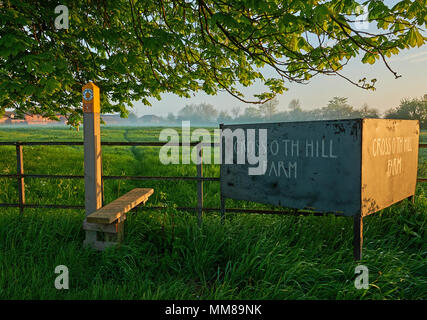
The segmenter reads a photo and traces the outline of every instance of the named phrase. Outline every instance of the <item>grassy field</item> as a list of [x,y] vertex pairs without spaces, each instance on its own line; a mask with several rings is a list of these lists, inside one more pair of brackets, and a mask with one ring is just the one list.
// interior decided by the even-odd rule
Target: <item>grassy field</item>
[[[101,253],[82,247],[84,233],[81,226],[84,216],[83,210],[26,209],[22,215],[16,208],[0,208],[0,299],[427,299],[427,250],[426,246],[427,198],[427,184],[418,184],[415,205],[405,201],[366,218],[364,226],[364,258],[361,263],[369,268],[370,289],[357,291],[354,286],[354,269],[357,264],[352,259],[352,219],[332,216],[318,217],[275,216],[242,214],[229,214],[223,225],[217,212],[205,214],[202,227],[198,227],[194,212],[177,212],[172,206],[196,206],[196,181],[125,181],[107,180],[105,184],[105,199],[107,203],[135,187],[153,187],[156,193],[149,199],[149,206],[168,205],[168,209],[162,211],[148,210],[131,214],[127,220],[125,242],[118,248],[111,248]],[[158,158],[159,147],[103,147],[104,175],[196,176],[195,165],[162,165]],[[83,175],[83,154],[81,146],[24,146],[25,173],[46,174]],[[84,184],[79,180],[30,179],[26,178],[26,203],[83,205],[84,201]],[[63,128],[27,128],[9,129],[1,128],[0,141],[82,141],[82,133]],[[103,127],[102,141],[157,141],[161,128]],[[12,174],[16,172],[15,147],[0,146],[0,174]],[[15,180],[0,178],[0,203],[16,203],[18,198]],[[204,185],[204,202],[207,207],[219,207],[219,183],[207,181]],[[70,290],[56,290],[53,283],[57,275],[54,271],[57,265],[66,265],[70,272]],[[427,177],[427,149],[421,149],[419,163],[419,176]],[[273,208],[247,202],[227,200],[227,207]],[[215,165],[204,165],[204,176],[219,177],[219,167]],[[427,131],[421,133],[421,141],[427,144]]]

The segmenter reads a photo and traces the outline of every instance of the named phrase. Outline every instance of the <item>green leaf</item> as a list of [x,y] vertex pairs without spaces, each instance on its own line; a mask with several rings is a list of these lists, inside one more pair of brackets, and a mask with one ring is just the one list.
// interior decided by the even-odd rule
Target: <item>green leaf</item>
[[58,90],[60,89],[61,85],[62,84],[58,81],[52,78],[48,79],[45,86],[45,90],[49,93],[53,93]]

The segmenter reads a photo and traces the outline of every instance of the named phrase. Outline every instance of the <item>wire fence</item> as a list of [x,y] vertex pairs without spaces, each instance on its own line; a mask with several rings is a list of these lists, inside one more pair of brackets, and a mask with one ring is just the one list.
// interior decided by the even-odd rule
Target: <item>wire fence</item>
[[[189,146],[197,146],[202,160],[197,166],[197,176],[128,176],[124,175],[118,176],[108,176],[102,174],[102,191],[103,189],[103,180],[184,180],[197,181],[197,207],[177,207],[176,210],[187,211],[196,211],[200,220],[203,212],[220,212],[224,210],[228,212],[235,212],[265,214],[292,214],[296,215],[305,214],[319,215],[330,214],[326,212],[315,212],[308,210],[296,210],[292,209],[286,210],[269,210],[255,209],[233,208],[214,208],[204,207],[203,200],[203,181],[213,181],[220,182],[220,177],[203,177],[203,156],[201,152],[201,147],[218,147],[219,143],[209,143],[191,142]],[[83,146],[84,142],[0,142],[0,146],[16,146],[16,154],[17,174],[0,174],[0,178],[17,179],[17,184],[19,200],[18,203],[0,203],[0,207],[10,207],[19,208],[21,213],[27,208],[69,209],[85,209],[84,205],[39,204],[30,204],[25,201],[25,178],[70,179],[84,179],[84,175],[62,175],[40,174],[25,174],[24,169],[23,146]],[[152,147],[160,147],[164,146],[164,142],[100,142],[104,146],[129,146]],[[166,208],[159,206],[152,206],[148,207],[140,206],[139,209],[161,210]],[[427,183],[427,177],[419,177],[416,182]],[[168,146],[181,146],[181,144],[168,143]],[[427,144],[419,144],[419,148],[427,148]]]

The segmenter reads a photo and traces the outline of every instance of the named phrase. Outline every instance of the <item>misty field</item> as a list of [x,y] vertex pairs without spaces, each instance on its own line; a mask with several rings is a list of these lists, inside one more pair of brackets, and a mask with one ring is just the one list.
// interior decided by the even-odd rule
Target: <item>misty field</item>
[[[168,206],[165,210],[139,210],[128,215],[124,244],[101,253],[82,247],[84,232],[82,228],[84,210],[25,209],[22,215],[17,208],[0,208],[0,299],[427,299],[427,243],[426,238],[427,208],[427,183],[418,184],[414,205],[406,200],[364,219],[364,258],[360,263],[353,262],[353,219],[333,216],[315,217],[264,215],[228,213],[223,225],[218,212],[204,213],[202,226],[198,227],[196,213],[177,211],[174,206],[197,206],[196,181],[129,181],[108,180],[104,182],[106,204],[135,187],[151,187],[156,190],[146,206]],[[103,175],[196,176],[196,165],[162,165],[159,160],[159,147],[143,147],[103,146]],[[31,174],[83,175],[83,146],[24,146],[24,172]],[[84,180],[25,178],[26,202],[30,204],[59,204],[84,205]],[[0,141],[82,141],[83,133],[65,128],[19,128],[0,128]],[[157,141],[161,128],[125,127],[102,127],[102,141]],[[0,146],[0,174],[16,174],[15,146]],[[0,178],[0,203],[18,203],[18,196],[16,179]],[[219,182],[204,182],[204,206],[219,208]],[[354,284],[354,268],[358,263],[369,267],[369,290],[356,290]],[[57,265],[66,265],[70,272],[70,290],[57,290],[54,286]],[[419,164],[419,176],[427,177],[427,149],[420,149]],[[275,208],[247,202],[227,200],[227,207],[256,208]],[[204,165],[203,176],[219,177],[219,165]],[[427,144],[427,131],[422,131],[420,140]]]

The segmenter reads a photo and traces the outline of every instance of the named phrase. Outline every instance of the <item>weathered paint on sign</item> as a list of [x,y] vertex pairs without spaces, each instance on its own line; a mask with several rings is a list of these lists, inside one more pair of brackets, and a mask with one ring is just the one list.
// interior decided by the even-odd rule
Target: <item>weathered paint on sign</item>
[[362,216],[368,215],[391,205],[392,204],[414,195],[416,186],[418,158],[419,132],[419,126],[418,121],[374,119],[364,119],[362,126],[363,130],[362,137]]
[[[267,129],[267,165],[264,175],[250,175],[248,169],[254,166],[247,162],[240,164],[227,164],[224,160],[224,153],[228,150],[222,138],[223,160],[221,166],[221,192],[223,197],[283,206],[291,208],[303,209],[307,208],[325,212],[334,212],[350,216],[361,213],[362,209],[375,202],[376,206],[373,212],[409,196],[414,194],[416,177],[418,137],[416,134],[418,126],[417,121],[400,121],[402,127],[408,127],[408,131],[396,131],[390,135],[411,136],[411,147],[413,151],[405,154],[407,161],[402,162],[403,167],[409,165],[412,169],[405,169],[406,175],[396,175],[387,181],[393,181],[396,187],[378,190],[389,183],[376,184],[376,179],[381,179],[380,173],[366,174],[371,171],[365,148],[376,136],[383,136],[373,134],[367,142],[371,126],[389,127],[394,120],[376,119],[352,119],[348,120],[319,121],[234,125],[223,125],[221,129],[243,129],[246,139],[250,130]],[[397,169],[392,166],[400,166],[398,162],[389,166],[390,174],[395,174]],[[232,150],[236,154],[240,144],[235,141]],[[380,160],[376,158],[373,163],[381,167]],[[395,193],[397,196],[386,196],[381,193]],[[258,143],[255,149],[258,154],[261,147]],[[366,183],[362,189],[362,176]],[[406,185],[399,180],[408,180]],[[373,165],[371,170],[379,170]],[[405,191],[395,191],[402,187]],[[381,201],[381,195],[387,200]]]

